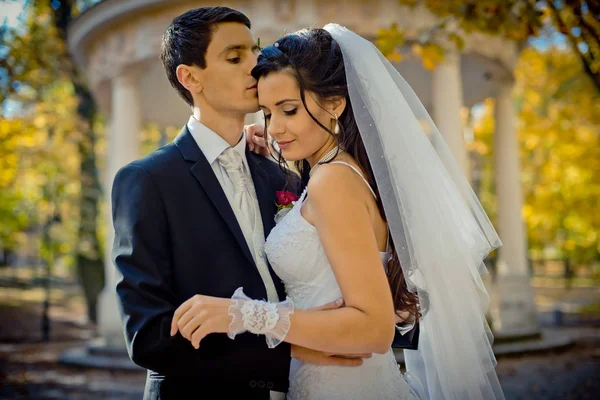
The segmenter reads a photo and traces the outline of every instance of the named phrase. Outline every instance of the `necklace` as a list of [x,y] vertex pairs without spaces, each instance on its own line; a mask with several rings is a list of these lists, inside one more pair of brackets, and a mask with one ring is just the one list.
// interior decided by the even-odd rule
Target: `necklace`
[[328,152],[310,169],[309,176],[310,177],[313,175],[315,170],[323,163],[327,161],[330,161],[335,156],[338,151],[338,146],[335,146],[333,149]]

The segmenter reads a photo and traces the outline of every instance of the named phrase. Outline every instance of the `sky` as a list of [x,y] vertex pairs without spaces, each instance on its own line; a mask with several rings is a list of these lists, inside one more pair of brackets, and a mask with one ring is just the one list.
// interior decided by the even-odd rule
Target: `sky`
[[6,26],[15,27],[19,25],[19,16],[26,1],[22,0],[0,0],[0,26]]

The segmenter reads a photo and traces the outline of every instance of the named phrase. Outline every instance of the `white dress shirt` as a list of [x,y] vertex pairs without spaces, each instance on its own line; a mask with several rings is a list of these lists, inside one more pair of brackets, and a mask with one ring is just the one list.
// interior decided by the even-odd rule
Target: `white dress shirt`
[[[233,197],[233,186],[222,166],[217,159],[221,153],[231,146],[219,135],[201,123],[192,115],[187,124],[188,129],[195,141],[206,158],[225,193],[228,199]],[[249,171],[249,168],[246,155],[246,139],[245,132],[242,132],[241,140],[233,147],[235,151],[239,153],[242,158],[246,170]],[[254,185],[252,180],[249,181]]]

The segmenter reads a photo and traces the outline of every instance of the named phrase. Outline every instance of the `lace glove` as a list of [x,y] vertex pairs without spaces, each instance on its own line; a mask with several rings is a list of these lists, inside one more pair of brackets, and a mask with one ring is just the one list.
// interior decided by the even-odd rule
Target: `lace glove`
[[295,308],[291,299],[288,296],[285,301],[274,303],[258,300],[254,300],[246,296],[243,292],[243,288],[239,287],[232,296],[233,302],[229,309],[229,313],[232,317],[228,332],[228,337],[233,340],[236,335],[247,331],[259,335],[265,335],[267,344],[269,348],[274,348],[283,341],[290,328],[290,317],[293,313]]

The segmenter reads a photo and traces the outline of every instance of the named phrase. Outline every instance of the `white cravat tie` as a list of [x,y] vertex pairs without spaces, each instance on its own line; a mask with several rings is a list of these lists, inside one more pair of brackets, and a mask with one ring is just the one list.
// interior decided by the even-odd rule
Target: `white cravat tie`
[[[251,233],[254,227],[255,211],[253,204],[255,201],[249,188],[242,157],[237,151],[230,147],[223,152],[218,158],[219,161],[231,181],[233,188],[233,199],[229,199],[233,202],[232,207],[241,211],[240,216],[236,215],[240,224],[249,224]],[[249,246],[251,247],[252,242],[248,242]]]
[[220,164],[231,181],[233,188],[233,197],[229,199],[233,210],[263,281],[267,292],[268,300],[275,302],[279,300],[273,281],[268,269],[266,258],[264,251],[264,231],[258,202],[249,172],[247,172],[241,156],[237,151],[230,147],[223,152],[218,158]]

